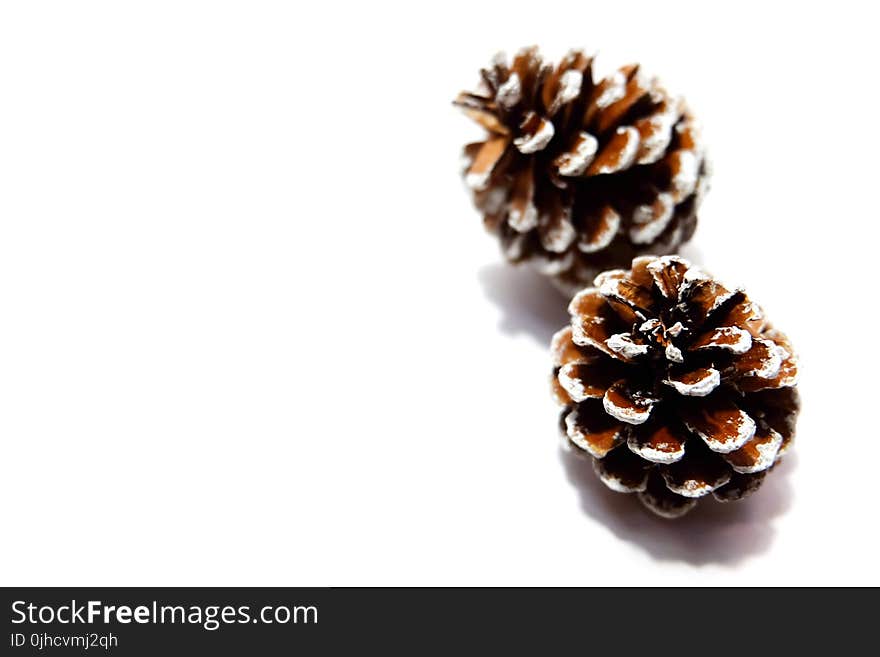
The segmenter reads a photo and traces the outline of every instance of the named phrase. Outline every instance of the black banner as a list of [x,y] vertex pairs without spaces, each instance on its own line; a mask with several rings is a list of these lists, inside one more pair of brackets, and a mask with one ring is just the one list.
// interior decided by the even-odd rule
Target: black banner
[[846,649],[866,649],[874,644],[872,623],[876,614],[875,591],[774,589],[335,589],[279,588],[14,588],[2,590],[4,628],[1,655],[87,655],[303,654],[420,653],[442,649],[452,653],[507,650],[522,654],[551,654],[562,649],[630,655],[636,651],[679,652],[700,643],[706,649],[785,646],[787,650],[809,646],[812,652],[824,645],[838,653]]

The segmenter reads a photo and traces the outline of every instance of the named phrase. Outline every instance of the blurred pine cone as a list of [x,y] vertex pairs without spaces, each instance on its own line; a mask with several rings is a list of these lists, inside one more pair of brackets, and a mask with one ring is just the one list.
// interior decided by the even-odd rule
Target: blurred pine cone
[[677,256],[635,258],[631,270],[610,270],[597,276],[595,287],[582,290],[570,302],[571,325],[555,334],[552,344],[554,363],[553,389],[558,402],[565,406],[560,420],[569,446],[591,459],[601,481],[618,492],[636,492],[644,505],[659,515],[676,518],[691,509],[699,498],[712,493],[718,501],[734,501],[755,490],[792,442],[799,403],[796,387],[797,360],[787,338],[764,320],[760,309],[740,290],[730,290]]
[[572,51],[555,67],[543,63],[536,47],[519,51],[509,66],[502,55],[481,71],[481,86],[475,93],[462,92],[454,102],[489,132],[484,141],[465,146],[465,179],[488,230],[499,237],[506,257],[513,262],[530,262],[570,294],[587,285],[600,270],[627,265],[638,254],[673,252],[694,234],[697,209],[709,178],[695,123],[683,102],[670,96],[655,80],[646,78],[636,65],[627,66],[597,83],[592,78],[592,58],[579,51]]

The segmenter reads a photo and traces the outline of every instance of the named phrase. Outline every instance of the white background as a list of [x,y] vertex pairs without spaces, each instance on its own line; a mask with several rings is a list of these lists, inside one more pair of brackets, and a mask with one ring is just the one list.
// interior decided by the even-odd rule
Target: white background
[[[0,13],[0,584],[313,585],[880,584],[877,527],[877,337],[878,107],[876,22],[858,2],[800,3],[553,2],[385,3],[153,2],[7,2]],[[603,71],[636,60],[687,97],[703,123],[716,173],[689,256],[726,281],[744,285],[801,352],[803,406],[795,452],[754,498],[733,507],[708,504],[680,523],[654,519],[629,498],[606,491],[588,469],[561,456],[548,386],[548,337],[565,322],[564,300],[532,273],[503,265],[458,179],[459,147],[480,133],[449,103],[496,51],[535,43],[556,58],[572,45],[598,50]]]

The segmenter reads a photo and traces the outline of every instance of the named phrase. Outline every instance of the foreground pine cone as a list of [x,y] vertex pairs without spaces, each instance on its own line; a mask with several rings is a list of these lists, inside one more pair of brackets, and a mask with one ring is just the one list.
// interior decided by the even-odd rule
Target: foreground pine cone
[[551,341],[554,361],[553,389],[558,402],[564,405],[560,425],[573,449],[592,458],[595,471],[606,485],[619,492],[635,492],[645,506],[665,518],[683,515],[711,492],[719,502],[735,501],[756,490],[793,439],[799,401],[796,388],[797,360],[787,338],[764,320],[760,309],[740,290],[730,290],[680,257],[636,257],[630,270],[610,270],[597,276],[594,288],[583,289],[570,302],[571,325],[558,332]]
[[481,72],[482,84],[475,93],[462,92],[454,102],[489,132],[484,141],[465,146],[465,179],[488,230],[499,237],[506,257],[513,262],[530,262],[570,294],[587,285],[600,270],[627,265],[638,254],[673,252],[694,234],[701,195],[707,187],[707,170],[695,123],[682,101],[672,97],[652,79],[645,78],[637,65],[627,66],[597,83],[592,78],[592,58],[573,50],[557,66],[545,65],[535,47],[518,52],[509,66],[502,55]]

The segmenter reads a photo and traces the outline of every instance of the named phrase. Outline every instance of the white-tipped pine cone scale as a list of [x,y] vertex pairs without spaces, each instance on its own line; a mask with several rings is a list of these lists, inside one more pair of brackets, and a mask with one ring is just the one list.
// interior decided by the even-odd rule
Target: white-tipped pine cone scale
[[769,325],[759,308],[742,290],[731,290],[680,257],[635,257],[630,270],[611,270],[598,275],[593,286],[577,293],[568,307],[572,322],[552,338],[554,396],[564,408],[560,422],[569,446],[592,460],[595,471],[606,485],[619,492],[636,493],[644,506],[664,517],[678,517],[692,509],[700,498],[712,494],[719,502],[735,501],[756,490],[792,442],[799,406],[796,356],[786,336]]
[[480,87],[474,92],[462,92],[454,102],[487,131],[485,140],[465,146],[464,177],[488,230],[499,238],[505,255],[512,263],[529,262],[570,295],[590,282],[599,271],[626,265],[636,255],[674,252],[693,235],[697,220],[697,210],[708,185],[708,169],[694,119],[681,99],[670,96],[654,79],[646,77],[637,65],[626,66],[600,81],[593,80],[591,57],[573,50],[555,66],[544,63],[536,47],[521,50],[510,63],[501,55],[482,71]]

